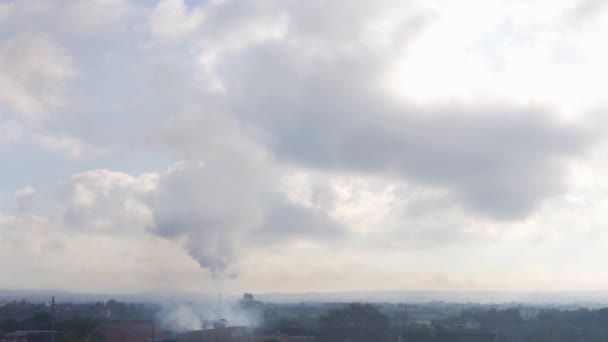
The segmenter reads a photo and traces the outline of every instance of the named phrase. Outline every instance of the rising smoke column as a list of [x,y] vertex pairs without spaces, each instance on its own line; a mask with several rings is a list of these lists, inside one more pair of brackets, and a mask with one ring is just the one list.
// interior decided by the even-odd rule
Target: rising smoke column
[[220,158],[201,161],[180,162],[159,176],[158,189],[150,200],[154,215],[154,225],[151,231],[163,237],[180,241],[189,254],[205,269],[209,271],[214,279],[229,278],[236,276],[233,263],[238,259],[241,242],[252,229],[261,225],[264,219],[265,204],[268,190],[267,180],[269,175],[259,156],[226,154]]

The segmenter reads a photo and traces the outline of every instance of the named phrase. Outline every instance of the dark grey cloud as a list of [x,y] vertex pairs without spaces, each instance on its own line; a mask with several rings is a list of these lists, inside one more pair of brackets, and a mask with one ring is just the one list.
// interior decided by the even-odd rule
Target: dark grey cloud
[[478,113],[471,114],[466,112],[437,116],[436,112],[430,115],[409,114],[382,122],[377,118],[343,124],[350,119],[347,112],[343,117],[325,118],[321,121],[298,122],[297,127],[286,121],[287,128],[273,131],[277,136],[276,147],[278,155],[287,160],[315,167],[394,175],[430,185],[447,187],[468,208],[502,218],[515,218],[528,214],[545,198],[562,190],[564,171],[563,161],[582,153],[587,141],[582,132],[572,127],[562,127],[534,112],[528,113],[515,110],[506,116],[495,115],[492,109],[472,109]]
[[[221,75],[231,91],[227,100],[228,112],[240,121],[265,133],[267,146],[283,161],[316,168],[396,176],[414,182],[444,187],[453,192],[453,199],[472,211],[502,219],[521,218],[532,212],[545,199],[563,190],[566,161],[581,155],[592,140],[581,126],[562,124],[551,118],[550,113],[542,108],[527,108],[506,103],[486,104],[458,104],[430,106],[400,104],[385,94],[379,79],[389,61],[385,52],[369,48],[351,36],[354,48],[346,52],[336,46],[343,42],[319,39],[319,48],[325,52],[320,56],[309,53],[307,44],[295,44],[289,39],[267,43],[227,56],[220,65]],[[297,26],[292,32],[299,33]]]
[[429,115],[405,113],[402,117],[382,118],[378,115],[372,118],[351,120],[349,112],[326,116],[318,120],[312,115],[303,120],[283,122],[284,127],[275,130],[269,128],[276,138],[275,147],[278,155],[285,160],[314,167],[401,176],[411,181],[450,188],[466,207],[499,217],[514,218],[528,214],[546,197],[563,190],[564,161],[582,154],[588,142],[583,131],[575,127],[563,127],[538,113],[515,110],[505,116],[495,115],[496,109],[473,108],[469,112],[464,107],[459,113],[449,109],[447,115],[435,113]]
[[215,74],[226,87],[226,94],[201,95],[199,108],[193,112],[171,116],[161,134],[163,143],[183,157],[204,156],[218,153],[218,145],[235,143],[259,145],[280,162],[331,171],[355,172],[400,178],[404,181],[445,188],[449,191],[453,200],[472,212],[500,219],[518,219],[530,214],[546,199],[565,190],[566,162],[583,154],[591,140],[581,127],[562,124],[551,118],[551,113],[541,108],[529,108],[506,103],[477,103],[424,106],[399,102],[386,94],[383,81],[397,51],[407,51],[411,40],[433,22],[433,13],[411,7],[411,14],[402,16],[383,44],[369,43],[374,16],[389,2],[376,6],[363,2],[346,6],[321,2],[271,2],[249,3],[231,2],[210,8],[200,30],[202,41],[203,50],[239,36],[240,29],[259,18],[271,18],[262,22],[271,23],[282,15],[289,19],[285,36],[222,52],[213,67]]
[[307,208],[290,203],[281,195],[276,195],[271,197],[272,203],[267,206],[268,209],[266,221],[261,225],[255,228],[252,232],[250,241],[261,246],[277,244],[298,239],[305,240],[317,240],[330,241],[346,237],[348,236],[347,230],[338,222],[328,216],[327,211],[321,208]]

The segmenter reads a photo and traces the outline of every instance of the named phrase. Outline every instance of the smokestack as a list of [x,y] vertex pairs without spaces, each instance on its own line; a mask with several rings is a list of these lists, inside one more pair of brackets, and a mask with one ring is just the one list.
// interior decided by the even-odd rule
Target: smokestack
[[218,291],[218,309],[217,307],[218,317],[219,315],[218,319],[222,319],[223,318],[223,314],[222,299],[221,291],[222,290]]

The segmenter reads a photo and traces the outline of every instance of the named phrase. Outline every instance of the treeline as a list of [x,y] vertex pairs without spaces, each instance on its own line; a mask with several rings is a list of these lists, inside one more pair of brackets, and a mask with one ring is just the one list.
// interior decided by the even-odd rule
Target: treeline
[[480,323],[481,328],[498,332],[500,342],[522,341],[539,342],[608,342],[608,308],[597,309],[593,310],[584,308],[573,310],[547,309],[538,309],[535,316],[529,317],[523,317],[521,308],[516,307],[502,310],[473,308],[462,311],[460,318],[474,319]]
[[[318,303],[280,304],[257,301],[252,294],[245,294],[241,300],[234,304],[235,308],[258,318],[255,333],[315,336],[318,341],[361,340],[388,341],[408,331],[428,331],[450,328],[464,322],[474,322],[473,329],[495,333],[499,342],[604,342],[608,342],[608,308],[567,310],[555,308],[515,305],[496,306],[468,304],[454,304],[438,302],[412,305],[389,303],[366,304],[360,303]],[[55,328],[66,337],[90,333],[99,323],[120,322],[152,322],[156,320],[160,311],[160,305],[127,303],[111,300],[106,302],[83,303],[79,304],[69,303],[58,304],[55,309],[56,315]],[[0,306],[0,334],[23,330],[51,330],[53,324],[49,305],[16,301]]]
[[[153,319],[160,310],[160,306],[155,304],[139,303],[130,303],[117,301],[112,299],[104,302],[100,301],[87,303],[59,303],[55,305],[55,315],[57,320],[63,320],[70,319],[74,317],[90,317],[106,321],[145,321]],[[50,313],[51,309],[50,304],[38,303],[31,303],[25,300],[14,301],[0,305],[0,322],[5,319],[12,318],[18,320],[23,320],[39,313]]]
[[[138,322],[153,321],[160,310],[160,305],[120,302],[113,299],[105,302],[81,303],[60,303],[55,306],[55,329],[66,332],[72,328],[81,327],[87,324],[109,322]],[[50,305],[37,303],[31,303],[23,300],[6,303],[0,306],[0,335],[17,331],[36,330],[51,330],[53,325],[53,319]]]

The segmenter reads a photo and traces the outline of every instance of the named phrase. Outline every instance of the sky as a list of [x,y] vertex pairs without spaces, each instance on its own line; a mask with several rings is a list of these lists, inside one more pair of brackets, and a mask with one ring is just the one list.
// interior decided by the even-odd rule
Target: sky
[[608,256],[608,151],[605,92],[608,75],[608,0],[354,0],[350,1],[294,0],[145,0],[0,0],[0,271],[0,288],[126,293],[156,291],[307,292],[405,289],[428,290],[608,290],[608,272],[602,263]]

